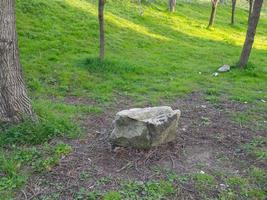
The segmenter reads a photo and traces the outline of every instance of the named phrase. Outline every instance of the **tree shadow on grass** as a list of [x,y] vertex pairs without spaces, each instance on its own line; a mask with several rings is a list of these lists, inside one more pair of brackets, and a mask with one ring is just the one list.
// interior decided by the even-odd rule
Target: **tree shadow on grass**
[[[89,77],[91,81],[88,81],[88,75],[84,75],[84,71],[89,69],[82,67],[77,68],[77,63],[84,59],[84,57],[94,57],[98,51],[98,24],[95,7],[89,3],[77,1],[77,5],[68,4],[65,2],[55,3],[56,8],[50,7],[51,16],[46,16],[46,22],[53,21],[52,25],[42,32],[34,33],[41,36],[35,40],[30,42],[36,42],[35,50],[40,48],[43,55],[38,61],[46,62],[46,55],[49,55],[52,49],[60,51],[59,64],[53,61],[49,62],[48,70],[42,74],[43,78],[48,86],[52,83],[56,91],[60,88],[69,88],[65,91],[70,95],[74,93],[84,95],[91,92],[93,96],[110,94],[115,90],[121,90],[129,92],[135,95],[143,95],[168,96],[180,93],[185,93],[199,89],[203,86],[217,86],[221,80],[229,87],[228,83],[233,81],[234,77],[232,73],[216,80],[210,75],[221,65],[225,63],[234,64],[238,59],[241,49],[241,47],[231,43],[229,40],[221,41],[216,41],[192,36],[174,29],[170,26],[159,22],[160,18],[136,17],[130,19],[119,13],[113,14],[107,11],[106,34],[106,49],[108,61],[102,67],[93,60],[86,64],[92,66],[89,70],[89,74],[97,73],[100,80],[96,80],[95,77]],[[266,50],[253,49],[252,59],[255,66],[262,66],[256,69],[256,73],[261,77],[264,70],[264,54],[266,54]],[[49,83],[48,77],[55,77],[55,81]],[[63,23],[66,21],[73,22],[68,24]],[[42,44],[36,45],[40,41],[44,41]],[[237,85],[242,84],[242,78]],[[57,13],[53,13],[53,9],[57,10]],[[198,72],[202,72],[201,77]]]

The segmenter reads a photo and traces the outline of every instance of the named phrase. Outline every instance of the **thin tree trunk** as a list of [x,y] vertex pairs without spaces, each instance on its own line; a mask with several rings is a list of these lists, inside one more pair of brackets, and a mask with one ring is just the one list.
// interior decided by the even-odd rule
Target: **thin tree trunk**
[[248,22],[248,24],[251,16],[253,6],[253,2],[255,1],[252,0],[248,0],[249,4],[249,9]]
[[255,0],[252,13],[249,22],[246,37],[242,52],[240,57],[239,64],[238,62],[239,67],[243,68],[247,65],[251,51],[254,40],[254,39],[256,32],[257,25],[260,17],[261,7],[262,9],[263,0]]
[[32,109],[31,103],[27,95],[26,89],[22,75],[22,70],[19,58],[18,44],[17,39],[16,27],[15,10],[15,0],[0,0],[0,122],[18,122],[22,121],[26,117],[34,117]]
[[102,61],[104,59],[105,53],[105,38],[104,21],[104,8],[105,0],[99,0],[98,12],[99,22],[99,37],[100,35],[99,39],[100,45],[99,57]]
[[209,27],[213,26],[215,19],[216,13],[218,2],[218,0],[211,0],[212,6],[212,8],[210,18],[208,27]]
[[176,6],[176,0],[169,0],[169,11],[171,12],[175,12]]
[[231,20],[231,24],[234,25],[235,21],[235,14],[236,4],[236,0],[232,0],[232,11]]

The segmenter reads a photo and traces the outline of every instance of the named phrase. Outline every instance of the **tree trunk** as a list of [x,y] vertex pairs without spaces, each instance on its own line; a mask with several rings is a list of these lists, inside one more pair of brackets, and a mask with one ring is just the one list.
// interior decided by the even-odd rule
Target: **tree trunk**
[[263,0],[255,0],[252,13],[249,22],[246,37],[242,52],[240,58],[239,62],[238,64],[240,68],[244,68],[247,65],[251,51],[254,40],[255,35],[257,26],[260,17],[261,7],[262,9]]
[[235,21],[235,12],[236,4],[236,0],[232,0],[232,11],[231,20],[231,24],[234,25]]
[[248,0],[249,4],[249,9],[248,22],[248,24],[251,16],[253,5],[254,0]]
[[211,0],[212,6],[212,8],[210,18],[208,27],[209,27],[213,26],[215,19],[216,13],[218,2],[218,0]]
[[29,117],[34,118],[31,103],[27,95],[26,89],[23,78],[22,74],[22,70],[19,58],[18,46],[16,29],[15,8],[15,0],[0,0],[0,122],[18,122],[22,121],[25,117]]
[[175,12],[176,4],[176,0],[169,0],[169,11],[171,12]]
[[100,46],[99,57],[102,61],[104,59],[105,53],[105,40],[104,19],[104,8],[105,0],[99,0],[98,12],[99,24],[99,38]]

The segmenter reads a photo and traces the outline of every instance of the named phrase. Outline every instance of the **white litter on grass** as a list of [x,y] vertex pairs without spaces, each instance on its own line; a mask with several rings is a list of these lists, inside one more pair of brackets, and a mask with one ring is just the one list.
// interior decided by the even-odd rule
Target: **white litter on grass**
[[226,190],[229,186],[225,184],[221,183],[223,184],[220,184],[220,186],[222,190]]
[[220,74],[218,72],[214,72],[212,75],[216,77],[217,76]]
[[261,102],[265,103],[266,101],[263,99],[261,99]]
[[220,72],[225,72],[230,71],[230,65],[224,64],[224,65],[220,67],[217,71]]

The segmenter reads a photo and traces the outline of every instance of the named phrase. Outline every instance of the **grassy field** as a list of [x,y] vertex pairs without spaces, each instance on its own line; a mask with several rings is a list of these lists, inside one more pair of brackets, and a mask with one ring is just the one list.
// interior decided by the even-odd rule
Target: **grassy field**
[[[106,109],[121,96],[126,96],[134,100],[135,105],[142,105],[146,103],[157,105],[163,101],[170,102],[196,91],[204,94],[204,98],[211,103],[219,105],[221,101],[227,100],[250,105],[249,109],[244,112],[232,113],[231,117],[234,122],[243,124],[255,130],[266,131],[267,95],[267,10],[264,6],[249,64],[246,70],[240,70],[234,67],[239,58],[245,36],[247,25],[247,11],[239,6],[236,13],[236,25],[230,25],[230,13],[231,9],[229,5],[219,5],[215,25],[212,29],[207,29],[210,7],[208,2],[178,3],[176,13],[167,13],[165,1],[158,1],[154,3],[143,2],[141,6],[137,2],[108,0],[106,4],[106,59],[101,62],[97,59],[98,50],[97,0],[17,0],[17,25],[21,58],[30,95],[36,112],[40,117],[39,123],[35,124],[28,122],[12,127],[1,126],[0,143],[0,193],[3,198],[9,199],[26,183],[32,172],[39,173],[49,170],[58,163],[61,157],[71,152],[73,148],[63,142],[66,138],[76,138],[84,134],[84,129],[76,124],[88,115],[98,115]],[[163,182],[149,182],[142,186],[132,184],[121,187],[122,192],[108,192],[106,199],[120,199],[123,192],[130,193],[131,189],[141,187],[145,190],[152,193],[151,199],[156,199],[173,193],[172,181],[168,179]],[[267,175],[260,169],[256,168],[250,173],[257,173],[246,178],[234,177],[229,184],[240,184],[248,194],[250,185],[264,184],[260,177]],[[248,148],[252,153],[260,151],[260,157],[266,159],[266,149],[261,146],[267,141],[255,139],[248,144]],[[201,185],[202,181],[210,183],[207,187],[215,184],[214,178],[207,175],[193,174],[184,179],[196,180]],[[222,64],[229,64],[233,66],[230,72],[214,76],[212,75]],[[74,98],[87,99],[89,103],[85,105],[73,105],[67,102],[70,97]],[[260,185],[254,195],[259,198],[266,194]],[[56,144],[47,143],[57,137]],[[259,177],[256,181],[250,177]],[[227,194],[220,199],[227,199]]]

